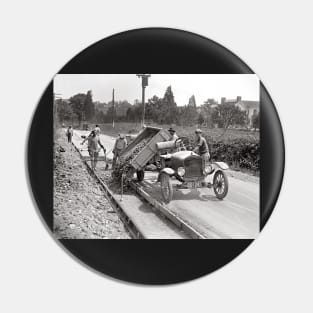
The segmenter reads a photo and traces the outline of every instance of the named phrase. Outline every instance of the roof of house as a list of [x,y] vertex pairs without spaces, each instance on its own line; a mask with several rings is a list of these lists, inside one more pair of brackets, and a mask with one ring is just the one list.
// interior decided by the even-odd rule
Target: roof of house
[[242,100],[236,103],[246,110],[251,109],[259,109],[259,101],[250,101]]

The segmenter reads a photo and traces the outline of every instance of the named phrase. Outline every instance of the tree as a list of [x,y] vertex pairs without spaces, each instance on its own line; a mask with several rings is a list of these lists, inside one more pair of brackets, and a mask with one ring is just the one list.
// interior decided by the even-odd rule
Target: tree
[[96,109],[95,111],[95,115],[94,120],[98,123],[104,123],[105,121],[105,113],[104,115],[103,111],[99,110]]
[[179,125],[183,126],[188,124],[188,116],[187,111],[187,107],[186,105],[184,106],[178,107],[177,121]]
[[201,113],[203,116],[207,125],[207,127],[212,128],[213,128],[212,113],[213,115],[213,107],[217,105],[218,104],[216,100],[212,98],[210,98],[206,100],[201,107]]
[[159,116],[161,113],[161,103],[162,99],[158,98],[156,95],[149,99],[147,104],[146,105],[146,110],[145,112],[146,116],[146,120],[150,120],[155,122],[158,123],[159,121]]
[[214,109],[212,113],[212,122],[218,124],[219,127],[224,128],[225,132],[230,126],[234,125],[238,125],[242,126],[245,125],[247,117],[246,113],[243,111],[238,107],[233,104],[221,104],[214,108]]
[[168,86],[165,93],[161,103],[161,112],[162,116],[160,116],[162,121],[162,123],[169,124],[176,122],[177,106],[177,105],[174,100],[174,96],[172,91],[171,86]]
[[188,124],[191,126],[197,123],[198,119],[198,112],[197,112],[195,96],[193,94],[189,99],[188,105],[187,105],[185,114],[187,115]]
[[127,110],[126,117],[127,121],[132,122],[130,121],[134,121],[134,112],[132,107],[131,107]]
[[84,118],[85,120],[85,108],[86,94],[81,93],[75,95],[69,99],[71,107],[73,112],[77,117],[79,124],[79,126]]
[[196,102],[195,97],[193,94],[189,99],[189,101],[188,106],[196,108]]
[[[159,124],[171,124],[177,122],[179,110],[175,102],[174,97],[172,90],[170,85],[166,90],[163,98],[161,98],[154,96],[148,100],[146,104],[145,115],[145,119],[148,121],[152,121]],[[133,105],[127,109],[126,116],[127,121],[139,122],[142,116],[143,106],[140,101],[135,101],[134,105]]]
[[138,102],[135,102],[135,104],[128,108],[127,112],[126,113],[126,120],[129,121],[133,122],[137,122],[141,121],[142,117],[143,106],[142,103]]
[[85,117],[84,115],[85,120],[90,121],[91,121],[94,119],[95,115],[95,106],[92,99],[92,92],[90,89],[87,93],[85,98],[84,109]]
[[201,126],[205,121],[205,119],[201,112],[200,113],[198,117],[198,124]]
[[62,123],[65,121],[70,121],[72,118],[73,111],[72,110],[70,103],[67,102],[62,99],[57,99],[55,103],[56,103],[56,113],[58,120]]
[[[174,96],[170,85],[166,90],[163,98],[159,98],[155,96],[148,100],[148,102],[146,105],[146,119],[153,121],[159,124],[171,124],[177,122],[177,116],[178,110],[176,102],[175,104]],[[143,109],[140,107],[141,111]]]
[[116,119],[116,111],[115,102],[114,104],[114,108],[113,106],[113,102],[111,101],[108,103],[109,107],[106,114],[107,118],[108,121],[112,123],[114,118],[115,121]]
[[252,126],[254,129],[255,131],[258,127],[259,130],[260,126],[260,120],[259,111],[258,113],[253,115],[252,118]]

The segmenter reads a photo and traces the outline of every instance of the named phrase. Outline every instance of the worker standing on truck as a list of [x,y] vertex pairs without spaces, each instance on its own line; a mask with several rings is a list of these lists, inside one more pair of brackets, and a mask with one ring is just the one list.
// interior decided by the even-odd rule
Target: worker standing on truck
[[168,129],[168,133],[169,132],[171,137],[170,137],[169,141],[175,141],[179,138],[178,137],[175,130],[171,127]]
[[194,152],[199,154],[203,160],[204,166],[208,161],[209,163],[210,157],[209,148],[206,139],[202,136],[202,132],[201,129],[196,129],[195,133],[196,135],[196,146],[193,151]]
[[112,164],[112,168],[114,168],[116,164],[117,159],[119,159],[122,152],[127,146],[127,141],[124,134],[119,134],[119,135],[115,142],[113,149],[113,155],[114,155]]
[[[175,141],[179,138],[176,133],[175,128],[174,130],[171,126],[168,130],[168,133],[169,131],[171,137],[170,137],[169,141],[177,142]],[[174,153],[180,150],[178,150],[178,147],[177,147],[174,148],[169,150],[168,152],[170,153]]]
[[99,153],[102,147],[105,155],[106,151],[100,140],[100,137],[96,135],[96,133],[93,129],[89,135],[89,136],[85,138],[83,142],[80,144],[82,145],[86,142],[84,141],[88,141],[88,150],[91,160],[91,167],[93,171],[95,171],[99,155]]
[[66,135],[67,135],[68,143],[72,143],[73,131],[73,129],[71,125],[67,128]]

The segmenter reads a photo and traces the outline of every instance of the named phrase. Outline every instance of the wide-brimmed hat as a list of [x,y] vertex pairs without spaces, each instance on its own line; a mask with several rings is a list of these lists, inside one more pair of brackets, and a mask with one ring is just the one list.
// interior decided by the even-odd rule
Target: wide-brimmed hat
[[202,130],[200,129],[196,129],[195,131],[196,135],[198,133],[202,133]]
[[167,130],[170,132],[177,132],[171,127]]

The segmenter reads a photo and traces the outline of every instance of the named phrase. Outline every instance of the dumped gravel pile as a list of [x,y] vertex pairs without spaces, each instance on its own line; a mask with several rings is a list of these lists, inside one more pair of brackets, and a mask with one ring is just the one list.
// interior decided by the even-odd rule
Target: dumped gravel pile
[[126,176],[130,174],[132,169],[131,162],[142,150],[147,144],[150,140],[152,138],[145,138],[145,139],[141,141],[132,149],[126,154],[128,155],[123,156],[123,159],[117,164],[112,172],[112,177],[115,181],[120,182],[123,174]]
[[65,142],[65,136],[60,136],[55,146],[54,183],[54,232],[57,238],[78,239],[96,238],[99,239],[116,239],[120,238],[125,239],[130,238],[128,233],[123,224],[105,197],[100,185],[90,175],[75,149],[70,145]]

